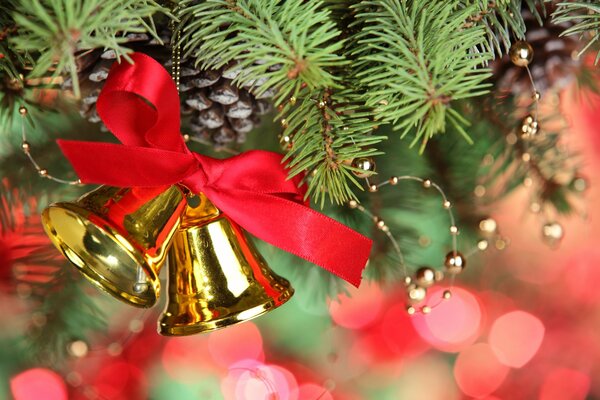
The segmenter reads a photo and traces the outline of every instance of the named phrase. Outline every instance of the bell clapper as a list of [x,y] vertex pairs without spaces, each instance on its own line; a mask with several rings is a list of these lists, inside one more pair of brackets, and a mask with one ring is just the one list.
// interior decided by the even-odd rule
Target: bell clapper
[[137,272],[137,276],[136,281],[133,286],[133,288],[134,292],[139,294],[143,293],[147,291],[149,287],[149,285],[146,280],[146,275],[143,269],[144,268],[138,267]]

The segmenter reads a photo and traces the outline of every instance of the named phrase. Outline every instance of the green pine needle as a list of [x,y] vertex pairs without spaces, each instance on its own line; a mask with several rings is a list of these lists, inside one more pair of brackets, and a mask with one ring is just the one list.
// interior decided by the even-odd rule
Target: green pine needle
[[35,60],[31,76],[36,77],[47,76],[50,72],[57,76],[67,74],[72,78],[74,94],[79,97],[80,93],[76,59],[78,54],[83,51],[101,48],[114,50],[119,60],[122,56],[129,61],[127,54],[132,51],[122,45],[126,40],[126,33],[150,33],[158,40],[151,17],[156,13],[169,13],[154,0],[124,0],[119,2],[99,0],[20,0],[16,8],[14,19],[19,27],[19,35],[13,38],[14,45],[20,51],[32,54]]
[[354,52],[357,60],[357,76],[365,87],[366,105],[374,108],[379,121],[392,123],[405,136],[411,132],[415,132],[414,144],[421,141],[421,152],[429,140],[436,134],[445,132],[448,122],[458,128],[463,136],[468,137],[464,127],[468,126],[467,121],[455,112],[450,113],[452,101],[469,98],[485,94],[489,85],[483,82],[491,73],[481,65],[492,59],[491,53],[472,51],[484,45],[485,31],[481,26],[465,26],[465,21],[477,11],[475,6],[459,7],[459,1],[435,2],[424,0],[403,1],[397,0],[363,1],[354,6],[357,20],[364,26],[357,36],[358,45]]

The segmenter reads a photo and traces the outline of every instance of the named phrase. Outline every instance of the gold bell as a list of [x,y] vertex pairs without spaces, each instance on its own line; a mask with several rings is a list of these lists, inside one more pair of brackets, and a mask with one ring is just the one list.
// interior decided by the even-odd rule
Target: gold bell
[[180,228],[176,233],[168,257],[168,295],[166,308],[159,321],[158,328],[160,334],[168,336],[176,336],[207,332],[248,320],[267,312],[285,303],[293,294],[293,290],[288,281],[275,274],[260,255],[239,226],[222,213],[204,196],[200,195],[200,204],[194,208],[187,206]]
[[75,201],[52,204],[43,211],[42,218],[46,232],[54,244],[83,274],[93,284],[117,298],[131,305],[142,307],[149,307],[155,304],[160,290],[159,271],[166,258],[167,251],[186,205],[185,197],[177,186],[166,188],[118,188],[106,186],[101,186]]

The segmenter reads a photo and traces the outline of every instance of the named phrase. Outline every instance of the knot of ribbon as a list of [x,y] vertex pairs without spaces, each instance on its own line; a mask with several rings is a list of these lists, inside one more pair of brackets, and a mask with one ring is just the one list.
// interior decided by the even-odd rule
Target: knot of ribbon
[[360,284],[361,274],[370,254],[371,240],[340,223],[310,208],[305,198],[306,191],[300,184],[300,177],[289,179],[280,154],[259,150],[249,151],[227,159],[217,159],[191,152],[187,147],[180,133],[180,103],[177,89],[169,74],[157,61],[141,53],[131,54],[133,63],[114,63],[96,104],[99,115],[107,127],[122,144],[58,140],[59,146],[74,168],[83,183],[103,184],[121,187],[152,187],[181,184],[195,193],[203,193],[217,207],[243,228],[258,238],[320,266],[356,286]]

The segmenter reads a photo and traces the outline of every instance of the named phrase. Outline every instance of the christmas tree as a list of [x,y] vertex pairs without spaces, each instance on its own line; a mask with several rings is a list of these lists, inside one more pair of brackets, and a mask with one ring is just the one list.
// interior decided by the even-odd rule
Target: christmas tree
[[[350,1],[182,0],[178,1],[20,0],[0,5],[0,292],[5,330],[0,336],[2,397],[64,399],[224,398],[229,399],[391,399],[483,397],[495,392],[498,398],[600,398],[600,389],[589,381],[600,367],[595,343],[585,357],[589,325],[574,314],[580,304],[596,318],[592,271],[582,259],[567,256],[595,225],[583,221],[590,184],[594,139],[572,138],[593,127],[600,57],[600,7],[596,0],[400,0]],[[556,264],[575,266],[578,277],[561,279],[563,271],[524,270],[515,259],[543,253],[538,244],[556,253]],[[89,281],[130,306],[148,308],[162,302],[165,312],[132,308],[95,289]],[[573,339],[581,343],[573,355],[555,350]],[[541,284],[569,294],[560,299],[543,291]],[[512,216],[530,215],[526,230]],[[423,387],[427,370],[437,383]],[[508,373],[528,364],[519,378]],[[237,325],[276,308],[277,312]],[[515,268],[492,268],[514,262]]]

